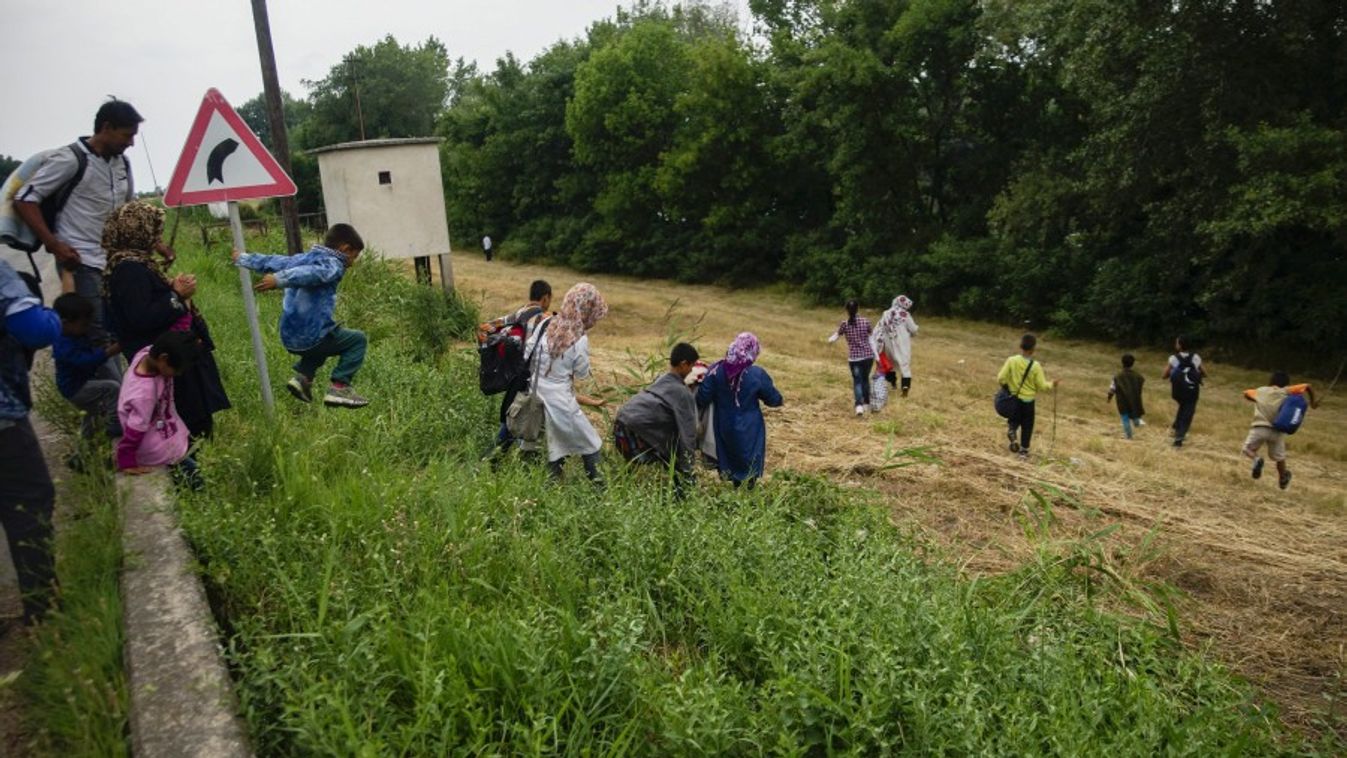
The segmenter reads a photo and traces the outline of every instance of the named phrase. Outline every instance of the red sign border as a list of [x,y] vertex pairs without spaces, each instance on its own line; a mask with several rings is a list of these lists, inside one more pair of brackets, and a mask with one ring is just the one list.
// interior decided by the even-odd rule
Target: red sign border
[[[171,207],[294,195],[298,188],[253,132],[216,88],[212,88],[207,91],[188,136],[163,199],[165,206]],[[243,144],[254,156],[273,179],[273,183],[247,186],[183,192],[183,188],[200,149],[211,115],[216,112],[221,115],[241,139]]]

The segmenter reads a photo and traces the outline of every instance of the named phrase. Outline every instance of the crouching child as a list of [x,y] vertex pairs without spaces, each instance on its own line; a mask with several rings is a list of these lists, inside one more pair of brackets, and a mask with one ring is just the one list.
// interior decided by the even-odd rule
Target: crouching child
[[308,253],[290,256],[233,252],[233,261],[240,267],[265,274],[253,288],[260,292],[285,289],[280,327],[281,342],[298,359],[293,368],[295,374],[287,384],[287,390],[298,400],[308,403],[313,401],[312,386],[317,372],[330,357],[337,357],[338,361],[330,376],[330,386],[322,400],[330,407],[361,408],[370,402],[351,388],[355,375],[363,363],[368,340],[363,332],[342,327],[333,320],[337,287],[364,248],[363,240],[351,225],[339,223],[329,228],[323,244],[313,246]]
[[[58,297],[53,304],[53,310],[60,316],[62,332],[52,346],[58,392],[84,414],[81,426],[81,437],[91,440],[101,427],[111,439],[120,436],[121,430],[117,420],[117,404],[121,381],[120,374],[108,360],[120,352],[120,344],[97,345],[89,336],[93,324],[94,308],[89,300],[74,293],[67,293]],[[70,462],[78,468],[73,457]]]
[[1284,490],[1288,487],[1291,480],[1291,473],[1286,464],[1286,437],[1297,430],[1303,418],[1303,413],[1291,414],[1295,418],[1285,418],[1282,412],[1284,404],[1293,396],[1308,396],[1310,407],[1318,407],[1318,401],[1310,384],[1290,385],[1289,375],[1282,370],[1271,374],[1269,385],[1244,391],[1245,399],[1254,403],[1254,415],[1250,430],[1242,449],[1243,456],[1252,460],[1251,476],[1255,479],[1261,478],[1265,462],[1258,452],[1265,445],[1279,473],[1279,487]]
[[618,410],[613,428],[615,446],[628,462],[674,466],[675,494],[681,498],[693,481],[693,469],[697,447],[698,419],[695,398],[686,381],[700,356],[690,344],[680,343],[673,347],[670,356],[670,370],[627,402]]
[[123,433],[116,449],[116,465],[122,473],[133,475],[147,473],[154,467],[169,466],[176,481],[196,490],[202,485],[196,462],[188,455],[190,434],[185,424],[178,415],[174,403],[174,378],[188,370],[199,358],[201,348],[195,336],[185,332],[170,331],[162,334],[150,345],[137,353],[123,379],[117,403],[117,412]]

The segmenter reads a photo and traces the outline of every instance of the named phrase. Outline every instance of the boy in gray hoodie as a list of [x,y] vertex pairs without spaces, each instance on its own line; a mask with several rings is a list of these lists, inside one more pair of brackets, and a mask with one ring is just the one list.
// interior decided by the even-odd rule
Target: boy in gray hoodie
[[614,424],[614,440],[617,448],[626,460],[637,463],[653,463],[666,466],[674,464],[676,493],[682,497],[685,486],[692,483],[696,449],[697,413],[695,397],[684,381],[699,358],[697,350],[687,343],[679,343],[672,348],[670,356],[670,370],[627,402],[618,410]]

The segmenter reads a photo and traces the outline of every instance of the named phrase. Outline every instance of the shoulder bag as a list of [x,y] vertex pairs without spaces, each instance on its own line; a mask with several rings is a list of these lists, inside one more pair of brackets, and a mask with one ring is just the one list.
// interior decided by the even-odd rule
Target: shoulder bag
[[542,399],[538,395],[534,378],[537,368],[537,354],[542,345],[546,330],[551,321],[550,317],[539,326],[539,331],[532,348],[525,359],[527,386],[519,392],[507,411],[506,422],[507,429],[514,438],[530,443],[536,442],[542,438],[545,420],[545,413]]
[[1019,386],[1013,394],[1006,385],[1002,385],[994,397],[994,406],[998,415],[1008,420],[1014,417],[1018,409],[1018,394],[1025,384],[1034,364],[1034,360],[1030,358]]

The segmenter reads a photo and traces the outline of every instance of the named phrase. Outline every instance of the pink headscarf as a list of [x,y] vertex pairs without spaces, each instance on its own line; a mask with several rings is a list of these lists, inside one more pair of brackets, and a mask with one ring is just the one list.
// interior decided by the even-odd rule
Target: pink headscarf
[[548,329],[547,338],[549,351],[553,359],[560,357],[603,317],[608,313],[608,307],[602,296],[594,285],[582,282],[575,285],[566,293],[560,311]]
[[910,309],[914,306],[914,302],[905,295],[899,295],[892,301],[891,308],[884,312],[879,325],[879,331],[885,336],[895,336],[900,324],[908,319]]
[[725,358],[712,366],[711,373],[722,368],[734,396],[736,405],[739,403],[738,395],[743,372],[754,363],[760,353],[760,344],[757,337],[752,332],[743,332],[738,335],[728,348]]

